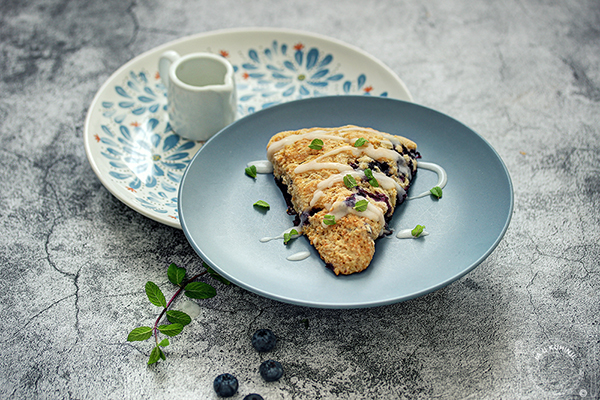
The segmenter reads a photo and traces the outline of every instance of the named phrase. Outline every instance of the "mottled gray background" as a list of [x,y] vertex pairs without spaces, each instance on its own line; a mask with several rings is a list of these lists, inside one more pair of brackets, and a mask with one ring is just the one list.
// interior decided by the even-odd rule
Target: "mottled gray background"
[[[0,310],[0,398],[213,399],[212,381],[218,373],[231,372],[240,379],[239,399],[253,391],[269,399],[599,399],[600,181],[600,3],[596,0],[548,1],[525,0],[491,1],[450,0],[358,1],[135,1],[1,0],[0,5]],[[164,270],[172,262],[200,272],[199,260],[181,232],[143,217],[120,202],[103,187],[90,168],[83,147],[83,121],[94,94],[118,67],[148,49],[187,35],[224,28],[253,26],[288,27],[322,34],[359,46],[384,62],[406,82],[416,102],[453,116],[485,137],[501,155],[512,176],[515,193],[514,216],[505,238],[489,258],[466,277],[432,294],[400,304],[372,309],[336,311],[296,307],[265,299],[237,287],[217,286],[218,296],[201,302],[202,314],[167,348],[168,360],[147,368],[151,342],[126,343],[127,332],[136,326],[153,322],[157,309],[145,299],[144,284],[150,279],[171,293]],[[264,383],[256,369],[266,357],[252,350],[248,337],[258,327],[270,327],[281,337],[276,351],[270,355],[283,363],[286,373],[278,383]]]

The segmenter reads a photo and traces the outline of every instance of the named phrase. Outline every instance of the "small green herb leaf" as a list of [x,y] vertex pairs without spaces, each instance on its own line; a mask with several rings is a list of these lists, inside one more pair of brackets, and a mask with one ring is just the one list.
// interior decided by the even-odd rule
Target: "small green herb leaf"
[[320,139],[316,138],[318,139],[313,139],[311,143],[308,147],[315,150],[321,150],[324,144],[324,142]]
[[293,229],[289,232],[284,233],[284,244],[286,244],[291,240],[293,235],[297,235],[299,234],[297,230],[295,229]]
[[208,271],[208,272],[211,277],[226,285],[230,285],[232,283],[220,275],[204,262],[203,263],[204,268]]
[[151,353],[148,361],[148,365],[154,364],[154,363],[158,362],[159,359],[164,357],[164,354],[162,354],[162,350],[157,346],[155,346],[152,351]]
[[355,179],[352,175],[348,174],[343,177],[344,184],[349,190],[358,185]]
[[354,147],[360,147],[368,143],[368,140],[364,138],[361,137],[356,140],[354,144]]
[[418,237],[422,234],[424,229],[425,229],[425,226],[419,225],[418,225],[411,231],[411,235],[414,237]]
[[257,169],[255,165],[250,165],[250,166],[245,168],[245,173],[249,176],[253,178],[256,178],[257,174]]
[[126,341],[143,341],[149,339],[152,335],[152,328],[150,327],[140,327],[133,329],[129,334]]
[[335,220],[335,216],[330,214],[328,214],[324,216],[324,218],[323,223],[326,225],[335,225],[336,221]]
[[176,310],[170,310],[166,312],[167,318],[171,323],[176,324],[180,324],[184,326],[189,324],[192,320],[190,316],[184,312]]
[[354,207],[354,209],[360,212],[362,212],[366,211],[367,208],[369,203],[367,200],[364,199],[362,200],[357,201]]
[[181,324],[177,323],[173,323],[171,324],[163,325],[159,325],[158,328],[159,331],[164,334],[171,337],[178,335],[182,331],[184,326]]
[[170,343],[168,339],[169,338],[166,338],[162,340],[159,344],[159,346],[164,347],[168,346]]
[[145,290],[148,298],[151,303],[157,306],[165,308],[167,307],[166,300],[164,295],[157,285],[150,281],[148,281],[145,286]]
[[201,282],[191,282],[185,286],[185,296],[196,299],[205,299],[213,297],[216,295],[216,290],[211,286],[205,283]]
[[438,186],[437,186],[430,189],[430,193],[434,196],[439,199],[442,198],[442,189]]
[[364,170],[365,175],[368,180],[370,185],[374,187],[379,187],[379,184],[375,177],[373,175],[372,170],[367,168],[367,169]]
[[173,262],[168,268],[167,275],[170,282],[176,285],[180,285],[181,283],[184,279],[186,274],[186,270],[185,268],[181,268],[176,265]]
[[267,209],[270,209],[270,205],[266,202],[262,200],[259,200],[253,204],[254,206]]

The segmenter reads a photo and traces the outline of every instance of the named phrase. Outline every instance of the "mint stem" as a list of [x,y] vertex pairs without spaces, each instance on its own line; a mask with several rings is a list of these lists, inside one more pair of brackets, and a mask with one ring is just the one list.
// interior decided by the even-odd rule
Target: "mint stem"
[[153,327],[153,331],[156,343],[156,347],[159,347],[158,334],[158,325],[160,321],[163,317],[171,304],[178,296],[184,289],[187,284],[193,281],[203,275],[209,271],[204,271],[191,278],[181,284],[179,289],[175,293],[167,303],[166,307],[162,311],[157,318]]

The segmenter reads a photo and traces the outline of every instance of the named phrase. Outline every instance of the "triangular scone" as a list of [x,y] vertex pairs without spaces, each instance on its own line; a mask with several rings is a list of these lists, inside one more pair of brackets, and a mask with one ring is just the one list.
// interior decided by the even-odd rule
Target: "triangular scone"
[[[308,238],[326,264],[336,274],[350,274],[364,270],[369,266],[375,251],[375,239],[389,232],[386,226],[396,206],[403,203],[412,178],[416,174],[418,153],[414,142],[406,138],[352,125],[335,128],[316,128],[279,132],[271,138],[267,147],[268,159],[273,165],[275,179],[287,198],[290,208],[288,212],[299,216],[300,229]],[[360,205],[367,207],[362,212]]]

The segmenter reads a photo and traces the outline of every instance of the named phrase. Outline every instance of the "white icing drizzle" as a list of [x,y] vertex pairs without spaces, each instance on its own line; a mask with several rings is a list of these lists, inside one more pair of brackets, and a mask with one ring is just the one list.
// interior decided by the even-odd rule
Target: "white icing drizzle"
[[350,175],[356,178],[362,178],[365,174],[353,170],[351,171],[335,174],[324,180],[318,183],[317,188],[310,203],[310,206],[313,207],[316,202],[324,195],[323,189],[330,188],[335,184],[342,181],[346,175]]
[[317,131],[308,132],[301,134],[294,134],[286,137],[280,140],[274,142],[269,145],[267,149],[267,155],[269,160],[272,160],[273,155],[280,150],[286,146],[294,143],[299,140],[304,139],[314,139],[318,138],[323,139],[330,139],[347,141],[347,138],[327,134],[327,131],[323,130],[315,130]]
[[257,161],[252,161],[247,164],[247,168],[253,165],[256,167],[256,172],[260,174],[268,174],[273,172],[273,165],[270,161],[266,160],[255,160]]
[[[353,214],[365,217],[375,221],[379,221],[384,227],[385,221],[383,211],[379,208],[362,196],[355,196],[357,202],[361,200],[367,200],[368,202],[367,209],[361,212],[356,210],[352,207],[348,206],[345,201],[336,201],[330,208],[328,213],[334,216],[336,222],[348,214]],[[329,226],[323,223],[321,224],[325,228]]]
[[[294,173],[297,174],[303,173],[311,170],[328,169],[336,169],[340,171],[352,170],[352,168],[345,164],[331,162],[327,163],[318,162],[326,157],[330,157],[345,151],[351,152],[355,157],[365,154],[374,160],[386,159],[395,161],[397,164],[400,172],[410,177],[412,175],[410,169],[406,164],[404,157],[394,150],[387,149],[382,147],[375,149],[373,145],[369,144],[370,145],[360,147],[346,146],[339,147],[329,151],[310,161],[295,168]],[[402,165],[398,162],[402,160]]]
[[302,252],[298,252],[287,257],[286,259],[290,261],[300,261],[305,259],[309,257],[310,256],[310,252],[308,251],[300,251]]
[[295,174],[298,174],[312,170],[329,169],[335,169],[339,171],[350,171],[354,169],[348,165],[339,163],[331,162],[326,162],[320,163],[313,160],[307,163],[299,165],[294,171]]
[[382,173],[376,172],[372,172],[373,176],[378,182],[380,186],[384,189],[388,190],[395,187],[399,196],[403,196],[406,192],[404,188],[397,182],[392,178]]
[[[356,171],[352,170],[352,171],[338,173],[333,175],[326,179],[318,183],[317,188],[310,203],[310,207],[313,207],[324,194],[323,190],[331,187],[335,184],[342,181],[346,175],[350,175],[356,178],[362,179],[365,175],[363,171]],[[373,175],[383,189],[388,190],[395,187],[399,195],[401,197],[406,193],[403,187],[393,179],[382,173],[377,172],[373,172]]]
[[420,238],[420,237],[429,235],[428,231],[423,230],[421,234],[417,237],[413,236],[412,233],[412,229],[403,229],[405,230],[400,230],[396,235],[397,238],[402,239],[411,239],[409,238],[415,239]]
[[[418,161],[418,168],[428,169],[437,173],[438,177],[438,182],[436,186],[438,186],[443,189],[447,183],[447,175],[446,171],[442,167],[437,164],[432,163],[428,162],[424,162]],[[430,195],[430,191],[427,191],[415,196],[408,197],[407,200],[411,200],[423,197]]]
[[260,239],[260,242],[264,242],[262,243],[268,242],[274,240],[283,239],[285,234],[289,233],[294,229],[299,233],[297,234],[291,235],[291,238],[294,239],[300,236],[302,232],[302,231],[301,227],[296,227],[296,226],[287,229],[279,235],[274,237],[264,237]]

